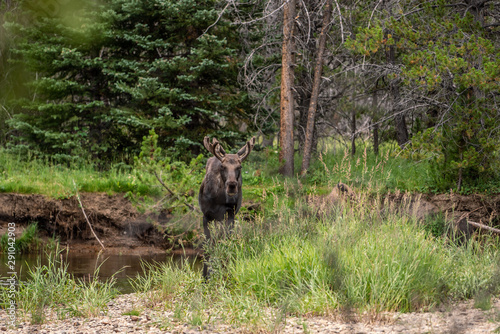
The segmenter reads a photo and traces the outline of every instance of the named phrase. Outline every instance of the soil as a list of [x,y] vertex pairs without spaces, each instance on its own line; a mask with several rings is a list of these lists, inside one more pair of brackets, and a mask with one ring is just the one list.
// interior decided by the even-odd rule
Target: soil
[[57,236],[63,246],[68,246],[72,252],[97,252],[102,249],[91,229],[83,212],[85,213],[96,234],[108,252],[122,252],[124,248],[133,252],[162,252],[172,246],[163,231],[170,218],[170,214],[166,211],[145,213],[141,213],[122,195],[109,195],[101,193],[83,193],[79,196],[85,210],[82,210],[77,197],[73,197],[65,199],[53,199],[40,195],[32,195],[4,193],[0,195],[0,236],[6,231],[9,223],[15,222],[16,226],[16,234],[20,234],[25,226],[32,222],[37,222],[42,238]]
[[[31,222],[37,222],[43,238],[58,237],[62,245],[75,252],[97,252],[101,250],[101,246],[94,236],[84,215],[84,211],[97,236],[105,246],[108,253],[160,253],[180,245],[172,235],[172,231],[167,228],[173,216],[167,210],[142,213],[128,200],[121,194],[109,195],[102,193],[81,193],[80,198],[84,208],[83,212],[77,197],[61,199],[48,198],[42,195],[5,193],[0,193],[0,236],[7,231],[8,223],[16,222],[16,233],[20,233]],[[425,221],[441,212],[457,229],[468,237],[481,230],[467,223],[467,220],[490,226],[500,225],[500,194],[488,196],[484,195],[472,195],[468,196],[451,193],[447,194],[431,195],[393,193],[387,195],[383,202],[385,206],[416,216],[420,220]],[[323,204],[337,202],[344,193],[353,200],[357,199],[355,192],[345,185],[339,184],[330,194],[322,199]],[[187,218],[194,233],[200,233],[201,213],[195,213]],[[259,211],[259,206],[255,203],[242,203],[248,210]],[[192,247],[193,245],[184,241],[183,247]]]

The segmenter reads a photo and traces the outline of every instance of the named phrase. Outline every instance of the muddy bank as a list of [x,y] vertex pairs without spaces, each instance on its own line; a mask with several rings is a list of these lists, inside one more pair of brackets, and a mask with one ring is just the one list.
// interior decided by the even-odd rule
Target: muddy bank
[[[166,249],[180,248],[179,240],[183,242],[183,247],[193,247],[191,240],[198,240],[201,233],[201,213],[194,212],[181,218],[172,216],[167,210],[158,212],[140,213],[131,202],[119,194],[111,195],[100,193],[81,193],[80,197],[85,211],[94,230],[109,252],[118,253],[149,253],[162,252]],[[40,195],[33,195],[2,193],[0,197],[0,235],[5,233],[9,222],[16,222],[16,233],[20,233],[29,222],[37,222],[43,237],[57,236],[63,245],[68,245],[71,251],[90,252],[102,249],[91,231],[76,197],[64,199],[53,199]],[[459,229],[469,234],[477,232],[478,228],[467,224],[467,220],[495,227],[500,226],[500,194],[488,196],[478,195],[438,194],[440,195],[393,193],[385,196],[382,201],[385,207],[390,207],[414,215],[423,220],[441,213]],[[339,190],[334,189],[330,195],[325,198],[328,202],[335,201],[335,196],[339,196]],[[259,211],[258,203],[246,204],[248,210]],[[182,233],[190,233],[189,239]]]
[[[171,241],[166,234],[166,226],[171,218],[169,213],[165,211],[154,213],[141,214],[122,194],[110,195],[99,193],[81,193],[80,197],[86,214],[95,232],[106,248],[121,251],[135,249],[139,251],[156,252],[172,247]],[[32,195],[4,193],[0,195],[0,234],[5,233],[8,222],[16,222],[16,234],[21,232],[24,226],[31,222],[37,222],[43,237],[57,236],[63,245],[69,245],[72,251],[99,251],[101,247],[93,235],[76,197],[64,199],[53,199],[40,195]]]

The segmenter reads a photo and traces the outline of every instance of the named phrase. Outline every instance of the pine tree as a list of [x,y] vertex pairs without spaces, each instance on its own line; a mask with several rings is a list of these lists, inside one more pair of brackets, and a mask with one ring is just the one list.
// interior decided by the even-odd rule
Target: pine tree
[[246,119],[246,97],[237,86],[238,57],[233,47],[235,39],[234,33],[224,20],[219,20],[217,24],[206,31],[218,18],[215,1],[178,1],[162,0],[146,1],[124,0],[88,1],[69,0],[65,2],[53,2],[62,7],[50,13],[40,11],[38,2],[28,1],[24,3],[23,10],[29,24],[11,23],[8,29],[24,39],[17,46],[16,51],[25,65],[37,76],[31,84],[37,93],[32,100],[23,100],[23,110],[9,124],[15,131],[10,145],[12,149],[25,150],[63,160],[80,160],[88,155],[106,162],[124,155],[130,158],[139,151],[142,138],[153,128],[159,136],[159,143],[172,155],[183,157],[192,150],[197,151],[204,135],[215,134],[219,139],[233,140],[239,136],[237,129]]

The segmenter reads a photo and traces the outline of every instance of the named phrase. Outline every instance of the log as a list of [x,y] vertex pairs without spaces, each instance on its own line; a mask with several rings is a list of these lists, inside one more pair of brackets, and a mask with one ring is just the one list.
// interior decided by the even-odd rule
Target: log
[[467,220],[467,223],[475,227],[492,232],[496,234],[500,234],[500,229],[495,228],[479,223]]

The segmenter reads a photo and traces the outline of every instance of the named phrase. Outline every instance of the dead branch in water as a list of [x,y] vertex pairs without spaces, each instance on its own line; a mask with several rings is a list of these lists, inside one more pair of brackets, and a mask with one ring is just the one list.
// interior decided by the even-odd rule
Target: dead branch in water
[[500,234],[500,229],[494,228],[480,223],[474,222],[467,220],[467,223],[475,227],[489,231],[496,234]]
[[459,221],[463,219],[464,218],[466,218],[466,222],[471,225],[480,229],[486,230],[496,234],[500,234],[500,229],[495,228],[488,226],[484,224],[471,221],[468,220],[468,216],[472,213],[482,208],[480,207],[481,208],[476,208],[475,210],[465,213],[460,217]]
[[105,247],[97,236],[87,216],[80,198],[76,185],[75,181],[73,179],[73,183],[75,187],[76,195],[77,198],[84,216],[89,226],[92,233],[103,249],[105,249]]

